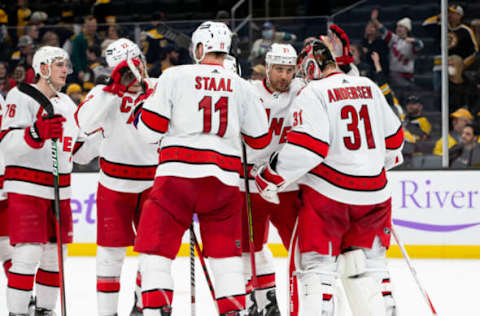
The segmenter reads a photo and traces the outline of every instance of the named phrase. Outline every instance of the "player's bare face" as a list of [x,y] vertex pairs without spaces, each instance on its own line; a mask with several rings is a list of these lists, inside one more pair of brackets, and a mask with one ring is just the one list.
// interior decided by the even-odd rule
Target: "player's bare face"
[[288,90],[291,82],[293,80],[295,73],[295,66],[279,65],[272,65],[269,70],[269,84],[270,88],[276,91],[282,92]]
[[67,76],[69,72],[69,64],[67,60],[63,59],[58,59],[51,63],[51,71],[50,80],[52,84],[56,89],[60,90],[66,83]]

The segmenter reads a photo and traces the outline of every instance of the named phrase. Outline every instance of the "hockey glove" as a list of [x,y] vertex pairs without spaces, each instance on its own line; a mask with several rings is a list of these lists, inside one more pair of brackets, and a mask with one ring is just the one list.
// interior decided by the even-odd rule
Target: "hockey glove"
[[[102,88],[106,92],[108,92],[122,97],[125,92],[137,81],[132,73],[132,78],[131,82],[126,85],[122,84],[122,78],[125,73],[130,70],[126,59],[117,65],[112,72],[112,73],[106,87]],[[136,59],[137,58],[132,58],[133,63],[137,68],[140,64],[140,60]]]
[[50,139],[57,139],[62,137],[63,131],[63,123],[67,120],[62,116],[57,114],[52,117],[45,116],[40,118],[31,126],[26,129],[25,134],[25,139],[28,145],[34,148],[41,148],[45,140]]
[[137,127],[140,113],[141,113],[143,106],[145,100],[149,98],[149,96],[153,94],[154,90],[154,89],[148,87],[148,84],[145,84],[145,92],[139,95],[135,101],[135,107],[131,114],[130,118],[129,118],[128,122],[133,122],[134,126]]
[[285,183],[284,178],[274,171],[270,164],[265,164],[259,168],[255,177],[255,183],[260,195],[262,196],[262,198],[271,203],[280,204],[278,195],[279,187]]
[[333,23],[330,27],[330,31],[341,41],[342,45],[341,52],[341,56],[336,57],[336,61],[339,67],[342,67],[348,65],[353,62],[353,58],[350,52],[350,44],[349,39],[346,33],[338,26],[334,24]]

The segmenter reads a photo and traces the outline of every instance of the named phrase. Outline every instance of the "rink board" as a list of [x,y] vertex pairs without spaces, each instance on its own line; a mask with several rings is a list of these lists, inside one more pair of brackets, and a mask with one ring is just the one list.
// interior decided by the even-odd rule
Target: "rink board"
[[[389,173],[390,187],[392,191],[393,219],[397,232],[412,257],[423,258],[480,258],[480,171],[398,171]],[[74,224],[74,244],[69,246],[69,255],[86,256],[95,255],[96,249],[95,243],[96,233],[96,193],[98,174],[88,173],[77,173],[72,175],[73,193],[71,202]],[[269,246],[275,256],[286,256],[286,252],[275,229],[270,228]],[[189,236],[186,232],[179,255],[188,255],[188,248]],[[393,245],[387,254],[391,257],[400,257],[401,253],[397,245]],[[135,255],[130,249],[127,253]]]

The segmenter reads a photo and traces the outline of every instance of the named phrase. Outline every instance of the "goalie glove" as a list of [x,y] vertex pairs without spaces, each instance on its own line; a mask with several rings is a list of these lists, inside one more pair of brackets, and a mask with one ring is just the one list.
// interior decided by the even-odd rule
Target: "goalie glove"
[[[117,65],[112,72],[112,73],[106,87],[103,88],[103,91],[117,95],[121,98],[123,95],[137,80],[132,73],[132,80],[126,85],[122,84],[122,77],[127,71],[131,71],[128,65],[127,59]],[[139,66],[141,62],[138,58],[132,58],[132,61],[135,67]]]
[[[337,56],[336,61],[339,67],[346,73],[350,70],[348,66],[354,61],[352,56],[350,52],[350,44],[349,39],[346,33],[338,25],[332,24],[329,29],[341,42],[342,46],[334,50]],[[346,66],[348,71],[343,70]],[[337,41],[333,41],[334,43]]]
[[279,192],[281,186],[285,183],[285,179],[281,176],[267,163],[259,168],[255,177],[255,183],[260,195],[262,196],[262,198],[271,203],[278,204],[280,203],[278,195],[278,190]]

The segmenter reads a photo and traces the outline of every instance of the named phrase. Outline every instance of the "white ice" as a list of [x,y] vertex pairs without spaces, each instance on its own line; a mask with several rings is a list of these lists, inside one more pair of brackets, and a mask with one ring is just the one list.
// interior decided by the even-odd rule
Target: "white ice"
[[[445,260],[429,259],[423,260],[415,259],[413,263],[424,286],[429,293],[439,315],[450,316],[479,315],[479,308],[480,260]],[[95,270],[95,259],[91,257],[70,257],[66,263],[66,273],[67,315],[74,316],[96,315]],[[418,290],[405,262],[401,259],[389,259],[389,265],[397,301],[401,316],[422,316],[432,315]],[[173,308],[173,316],[185,316],[190,315],[190,295],[189,258],[182,257],[175,260],[173,269],[175,284],[175,290]],[[133,303],[133,293],[137,263],[137,259],[133,257],[128,257],[125,262],[122,277],[119,311],[119,316],[128,316]],[[202,316],[215,315],[215,309],[198,261],[197,262],[196,274],[197,296],[197,315]],[[286,287],[286,258],[276,259],[278,294],[282,315],[285,315]],[[0,286],[3,288],[0,293],[0,315],[7,315],[5,291],[6,287],[6,279],[2,273],[0,279]]]

